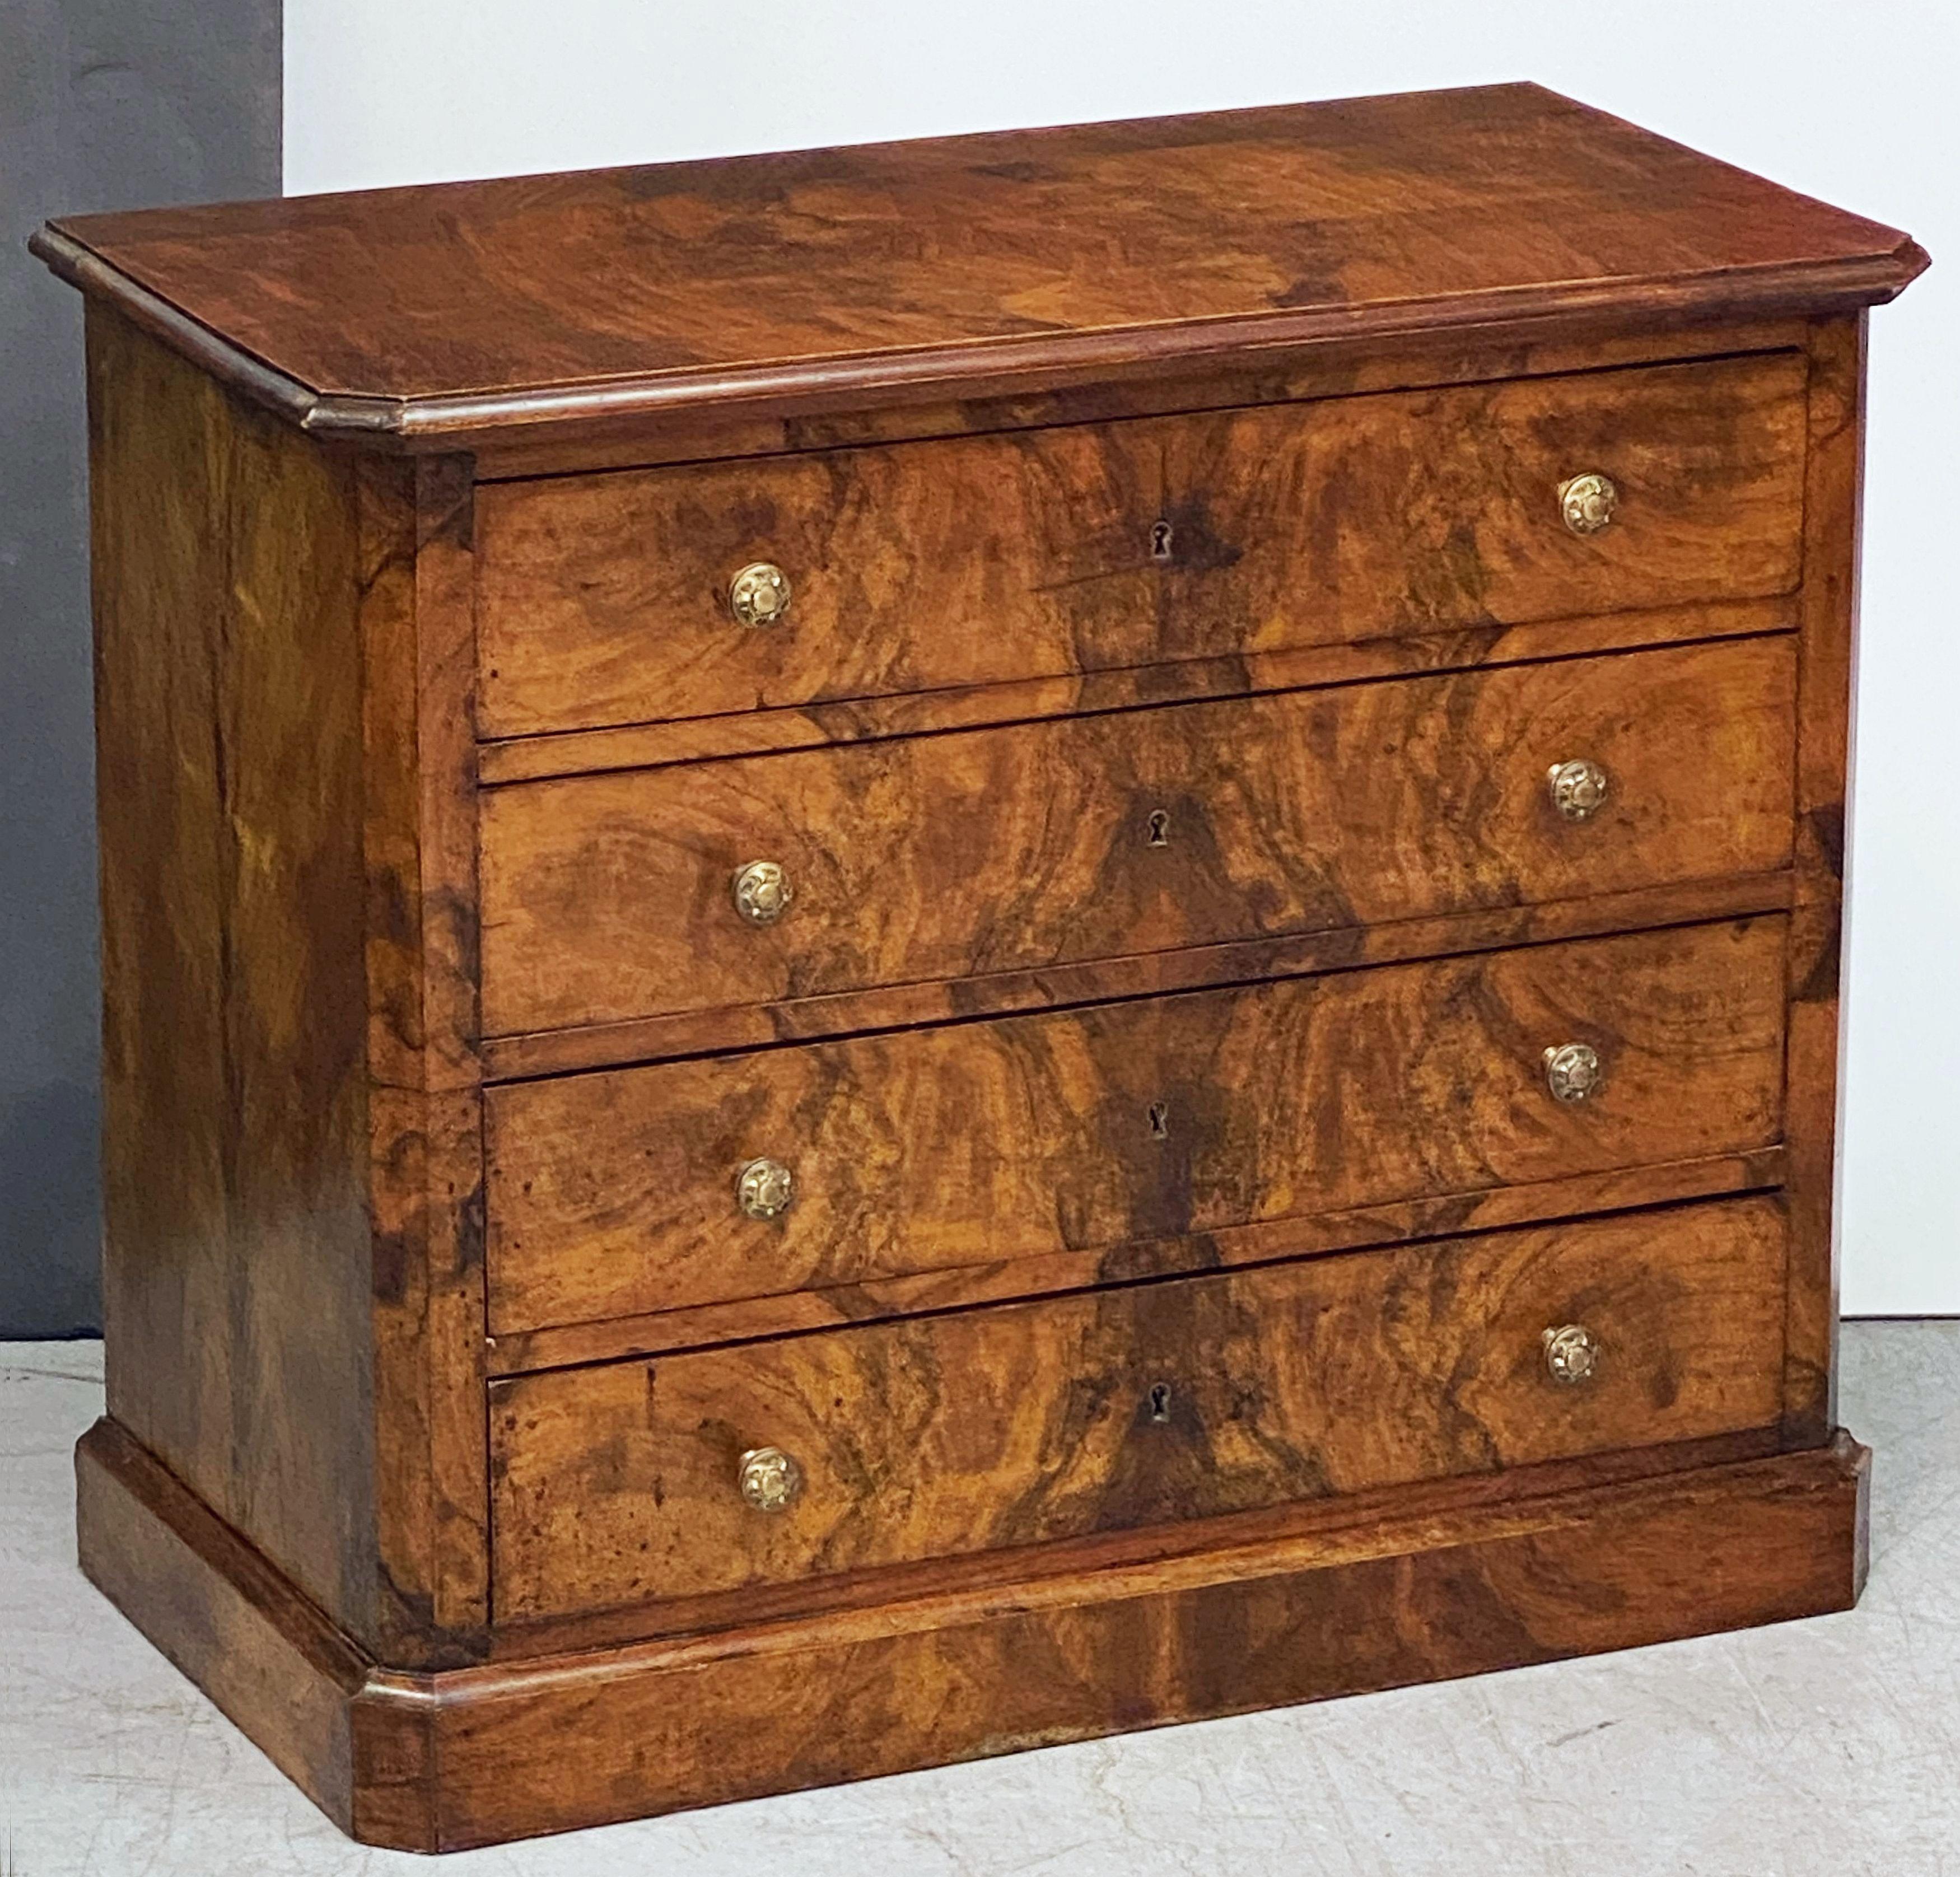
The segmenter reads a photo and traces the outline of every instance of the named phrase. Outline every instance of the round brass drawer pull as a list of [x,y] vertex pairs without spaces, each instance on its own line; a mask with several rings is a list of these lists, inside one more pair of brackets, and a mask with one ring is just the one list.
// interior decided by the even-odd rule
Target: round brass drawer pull
[[788,611],[792,597],[792,586],[783,570],[772,563],[756,562],[744,566],[733,575],[728,587],[727,601],[732,615],[740,624],[750,627],[766,627],[777,623]]
[[1581,474],[1561,483],[1558,491],[1561,512],[1565,526],[1574,534],[1584,536],[1598,533],[1612,521],[1618,500],[1618,491],[1605,475],[1595,472]]
[[1570,821],[1586,821],[1602,806],[1608,791],[1608,778],[1602,767],[1589,759],[1580,759],[1557,763],[1548,771],[1551,797],[1558,813]]
[[794,1196],[794,1178],[791,1168],[774,1160],[762,1156],[750,1161],[742,1167],[737,1179],[737,1198],[740,1211],[751,1219],[765,1220],[777,1217],[789,1207]]
[[1542,1059],[1547,1084],[1552,1095],[1561,1102],[1575,1103],[1586,1099],[1597,1090],[1602,1080],[1601,1064],[1597,1053],[1586,1044],[1575,1042],[1546,1048]]
[[802,1483],[801,1470],[794,1459],[777,1447],[766,1446],[743,1452],[739,1462],[738,1482],[742,1497],[751,1507],[768,1514],[784,1511],[798,1495]]
[[1547,1328],[1542,1334],[1546,1369],[1553,1381],[1565,1385],[1578,1385],[1592,1379],[1600,1354],[1597,1341],[1586,1329],[1578,1325],[1569,1325]]
[[789,910],[795,895],[784,869],[774,861],[759,860],[746,864],[734,874],[731,888],[735,904],[742,917],[756,926],[774,924]]

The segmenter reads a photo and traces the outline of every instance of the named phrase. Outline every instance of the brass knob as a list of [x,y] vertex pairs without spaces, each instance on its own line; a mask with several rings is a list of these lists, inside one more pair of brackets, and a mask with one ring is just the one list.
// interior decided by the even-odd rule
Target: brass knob
[[1586,1044],[1574,1042],[1546,1048],[1542,1058],[1547,1083],[1552,1095],[1562,1102],[1575,1103],[1583,1101],[1596,1091],[1602,1077],[1599,1055]]
[[743,1452],[739,1462],[738,1482],[742,1497],[752,1508],[768,1514],[784,1511],[797,1496],[802,1484],[801,1470],[794,1459],[775,1446],[764,1446]]
[[1561,517],[1567,529],[1577,536],[1590,536],[1602,530],[1612,521],[1619,495],[1612,481],[1600,472],[1583,473],[1561,484],[1558,492]]
[[1577,822],[1589,819],[1604,803],[1608,791],[1608,778],[1602,767],[1589,759],[1579,759],[1555,764],[1548,773],[1551,797],[1559,814]]
[[737,1177],[737,1193],[740,1211],[751,1218],[763,1220],[775,1218],[788,1209],[794,1195],[794,1177],[790,1168],[775,1160],[764,1157],[751,1160],[741,1168]]
[[767,627],[777,622],[788,612],[792,597],[791,584],[781,568],[769,562],[756,562],[744,566],[734,574],[730,583],[727,597],[730,610],[738,623],[751,627]]
[[1548,1373],[1554,1382],[1567,1385],[1577,1385],[1590,1380],[1596,1370],[1599,1354],[1598,1342],[1586,1328],[1577,1325],[1569,1325],[1547,1328],[1542,1332],[1543,1356]]
[[788,911],[795,896],[785,870],[778,862],[760,859],[745,864],[733,876],[732,888],[734,902],[740,914],[752,924],[759,926],[772,924]]

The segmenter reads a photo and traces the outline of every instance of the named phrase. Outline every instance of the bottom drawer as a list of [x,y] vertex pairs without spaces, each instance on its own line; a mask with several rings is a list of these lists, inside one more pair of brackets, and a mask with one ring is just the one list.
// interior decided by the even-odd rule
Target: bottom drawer
[[[1280,1502],[1773,1425],[1780,1409],[1785,1224],[1776,1200],[1755,1198],[1338,1256],[500,1382],[492,1388],[494,1597],[500,1621],[520,1620],[1239,1511]],[[1560,1347],[1593,1354],[1589,1375],[1556,1378],[1545,1332],[1579,1328]]]

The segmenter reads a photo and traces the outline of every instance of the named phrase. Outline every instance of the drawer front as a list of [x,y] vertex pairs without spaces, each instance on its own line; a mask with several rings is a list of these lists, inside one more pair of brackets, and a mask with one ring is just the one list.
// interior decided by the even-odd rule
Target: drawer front
[[[1157,1524],[1400,1483],[1774,1425],[1780,1410],[1784,1223],[1777,1203],[1756,1198],[1337,1257],[594,1369],[542,1373],[497,1385],[492,1392],[494,1599],[508,1621]],[[1544,1332],[1582,1328],[1596,1358],[1586,1380],[1554,1379]],[[767,1449],[789,1456],[797,1487],[786,1506],[768,1510],[772,1476]]]
[[[1656,606],[1780,594],[1798,582],[1806,367],[1793,353],[718,464],[489,485],[478,495],[480,727],[496,736],[701,715]],[[775,566],[788,580],[788,609],[772,624],[739,623],[728,600],[732,577],[755,563]],[[1619,498],[1608,525],[1581,536],[1562,518],[1561,485],[1586,472],[1605,474]]]
[[[482,1004],[487,1033],[505,1035],[1316,931],[1778,869],[1787,864],[1792,834],[1794,647],[1777,636],[501,787],[482,798]],[[1570,819],[1554,805],[1548,769],[1577,759],[1602,765],[1608,794],[1589,819]],[[781,867],[794,898],[771,924],[745,918],[730,883],[756,861]]]
[[[1785,920],[1774,918],[1650,933],[505,1086],[486,1096],[488,1271],[492,1329],[501,1333],[880,1278],[1763,1147],[1779,1138],[1783,1064]],[[1594,1051],[1600,1080],[1577,1100],[1554,1098],[1542,1052],[1571,1042]],[[766,1187],[774,1163],[788,1175],[788,1204]]]

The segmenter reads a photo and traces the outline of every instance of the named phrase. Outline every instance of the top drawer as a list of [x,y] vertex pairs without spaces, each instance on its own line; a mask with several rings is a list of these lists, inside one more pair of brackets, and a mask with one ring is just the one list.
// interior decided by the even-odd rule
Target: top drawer
[[[1797,584],[1805,419],[1803,360],[1784,354],[750,460],[486,485],[478,495],[479,730],[494,737],[704,715],[1650,606],[1775,596]],[[769,625],[739,624],[730,606],[732,577],[757,562],[780,568],[788,584],[788,609]],[[1618,497],[1605,527],[1578,533],[1563,518],[1561,486],[1589,472],[1607,477]]]

